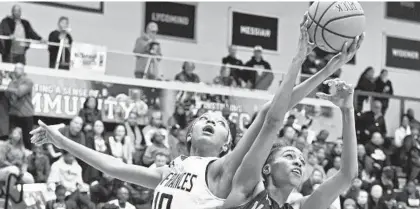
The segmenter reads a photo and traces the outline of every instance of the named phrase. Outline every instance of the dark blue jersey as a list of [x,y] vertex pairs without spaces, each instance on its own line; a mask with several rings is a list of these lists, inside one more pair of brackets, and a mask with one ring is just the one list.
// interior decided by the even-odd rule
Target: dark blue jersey
[[236,207],[230,209],[293,209],[293,208],[290,204],[286,203],[284,204],[280,207],[277,202],[275,202],[272,198],[271,199],[267,190],[263,190],[265,191],[260,192],[257,196],[253,198],[249,201],[241,206]]

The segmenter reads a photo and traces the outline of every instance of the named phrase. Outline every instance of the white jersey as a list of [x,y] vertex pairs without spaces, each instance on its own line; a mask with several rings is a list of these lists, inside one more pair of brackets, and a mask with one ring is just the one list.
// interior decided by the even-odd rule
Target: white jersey
[[213,209],[221,207],[225,200],[217,197],[211,193],[207,185],[206,176],[208,164],[212,162],[218,158],[192,156],[188,157],[184,156],[180,156],[171,162],[169,166],[170,168],[170,174],[159,183],[154,192],[153,204],[152,209]]

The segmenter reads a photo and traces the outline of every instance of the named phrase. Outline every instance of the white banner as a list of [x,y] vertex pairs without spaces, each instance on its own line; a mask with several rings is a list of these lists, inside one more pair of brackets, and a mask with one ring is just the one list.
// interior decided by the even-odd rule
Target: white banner
[[107,50],[105,46],[100,46],[82,43],[72,43],[71,55],[70,70],[75,71],[93,71],[98,72],[105,73],[106,66],[106,62]]

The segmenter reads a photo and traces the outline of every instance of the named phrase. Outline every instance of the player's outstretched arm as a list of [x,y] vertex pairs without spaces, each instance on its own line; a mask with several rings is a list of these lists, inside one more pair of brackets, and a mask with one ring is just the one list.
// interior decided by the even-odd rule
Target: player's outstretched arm
[[343,149],[341,159],[341,168],[335,175],[328,179],[322,184],[309,196],[303,202],[300,209],[323,209],[328,208],[338,196],[350,186],[352,181],[357,175],[358,170],[357,151],[357,141],[355,127],[355,123],[353,101],[353,87],[338,79],[325,81],[325,83],[331,86],[335,86],[337,90],[335,94],[329,95],[318,93],[318,96],[323,99],[329,100],[339,107],[342,113],[343,129]]
[[[360,36],[356,37],[349,48],[345,44],[341,52],[332,58],[324,68],[308,79],[294,87],[292,94],[291,101],[288,105],[288,110],[296,105],[314,89],[350,60],[351,60],[361,45],[364,39],[364,33]],[[228,175],[234,174],[242,161],[243,158],[250,148],[261,129],[268,110],[271,104],[271,101],[266,103],[258,114],[254,121],[245,133],[233,151],[221,159],[215,164],[219,164]],[[302,44],[302,49],[293,60],[294,64],[292,64],[293,70],[300,71],[302,64],[306,58],[307,54],[311,52],[315,46],[312,43],[306,42]]]
[[[224,205],[224,208],[228,208],[235,207],[243,203],[247,199],[245,198],[252,194],[255,187],[261,180],[261,171],[264,163],[270,151],[279,129],[280,129],[283,124],[285,114],[287,113],[292,94],[292,90],[299,72],[299,67],[296,65],[301,65],[301,62],[294,60],[289,68],[289,70],[280,86],[276,92],[273,100],[268,110],[261,129],[255,141],[241,163],[233,178],[233,182],[232,189]],[[303,42],[308,42],[309,40],[307,32],[307,22],[305,19],[304,22],[301,26],[301,36],[299,42],[299,48],[301,48]]]
[[60,128],[64,127],[64,124],[54,125],[48,126],[40,120],[39,123],[40,127],[30,132],[33,135],[30,142],[37,144],[51,143],[58,147],[66,150],[73,155],[95,168],[109,175],[124,181],[134,183],[145,187],[154,189],[161,180],[165,167],[157,169],[151,169],[146,167],[127,164],[112,156],[101,153],[86,147],[73,141],[62,135],[59,131]]

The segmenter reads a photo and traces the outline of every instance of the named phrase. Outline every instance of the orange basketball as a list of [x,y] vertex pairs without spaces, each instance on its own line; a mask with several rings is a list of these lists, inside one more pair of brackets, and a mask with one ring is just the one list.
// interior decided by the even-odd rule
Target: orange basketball
[[333,2],[315,1],[310,7],[308,11],[308,17],[309,21],[308,32],[311,40],[321,49],[328,52],[335,53],[341,51],[343,44],[347,41],[350,45],[355,37],[362,34],[365,30],[366,22],[363,9],[357,1],[337,1]]

